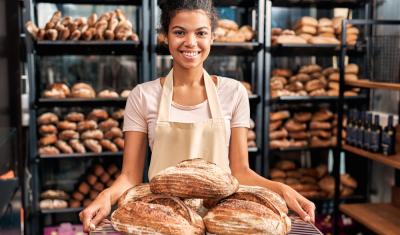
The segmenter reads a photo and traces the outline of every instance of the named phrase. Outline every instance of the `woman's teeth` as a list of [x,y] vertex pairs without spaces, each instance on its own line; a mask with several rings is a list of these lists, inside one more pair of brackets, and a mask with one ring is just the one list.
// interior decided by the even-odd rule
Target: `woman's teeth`
[[183,52],[183,55],[186,57],[195,57],[200,53],[198,52]]

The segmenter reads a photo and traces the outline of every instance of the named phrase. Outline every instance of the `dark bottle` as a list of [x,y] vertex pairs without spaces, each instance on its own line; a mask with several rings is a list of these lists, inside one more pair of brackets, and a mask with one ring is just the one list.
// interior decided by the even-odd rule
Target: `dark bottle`
[[359,117],[357,127],[358,125],[358,129],[356,137],[356,146],[360,148],[363,148],[363,135],[364,129],[365,115],[365,111],[361,111]]
[[381,148],[381,144],[382,128],[380,125],[379,120],[379,115],[375,115],[374,118],[374,122],[371,133],[370,138],[371,143],[370,144],[370,151],[373,152],[377,153],[380,152]]
[[351,139],[352,143],[353,146],[357,146],[358,142],[357,141],[359,129],[359,120],[360,112],[359,112],[356,110],[354,110],[354,115],[353,128],[352,135]]
[[349,110],[348,121],[346,128],[346,143],[350,145],[353,145],[353,140],[354,124],[355,118],[354,111],[356,110]]
[[391,115],[389,115],[388,122],[387,126],[383,129],[382,136],[382,153],[385,155],[393,155],[395,152],[395,141],[396,131],[393,125],[393,116]]
[[368,150],[370,150],[371,142],[372,125],[372,113],[368,113],[367,116],[364,126],[363,137],[363,149]]

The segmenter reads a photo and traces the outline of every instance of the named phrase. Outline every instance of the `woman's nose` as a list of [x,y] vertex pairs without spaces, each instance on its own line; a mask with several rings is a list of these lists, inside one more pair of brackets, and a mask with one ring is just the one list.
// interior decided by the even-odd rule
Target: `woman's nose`
[[197,39],[195,35],[193,34],[188,34],[185,41],[185,45],[191,47],[197,46]]

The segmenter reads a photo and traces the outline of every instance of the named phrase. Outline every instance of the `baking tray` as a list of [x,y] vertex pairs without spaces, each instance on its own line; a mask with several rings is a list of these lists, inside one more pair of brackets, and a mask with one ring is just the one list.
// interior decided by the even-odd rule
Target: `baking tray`
[[[305,235],[303,234],[312,235],[322,235],[322,233],[316,228],[314,224],[308,223],[305,222],[298,217],[294,216],[290,216],[292,223],[292,227],[290,233],[289,231],[289,235]],[[91,235],[122,235],[122,233],[120,233],[114,230],[111,224],[110,220],[106,219],[98,226],[97,226],[96,230],[89,233]]]

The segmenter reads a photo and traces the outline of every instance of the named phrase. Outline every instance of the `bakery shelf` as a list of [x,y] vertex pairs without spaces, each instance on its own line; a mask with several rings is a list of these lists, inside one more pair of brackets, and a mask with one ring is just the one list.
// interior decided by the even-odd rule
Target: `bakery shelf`
[[77,154],[79,153],[70,154],[66,154],[48,155],[39,155],[39,158],[44,159],[57,159],[76,158],[90,158],[109,157],[121,157],[123,156],[123,152],[119,151],[120,152],[109,152],[95,153],[89,152],[91,153]]
[[81,207],[78,208],[71,208],[55,209],[41,209],[40,213],[41,212],[43,214],[57,214],[74,213],[78,213],[84,209]]
[[[277,104],[289,104],[308,103],[331,103],[338,102],[339,97],[327,96],[314,96],[316,97],[308,96],[279,96],[281,97],[274,98],[269,101],[270,105]],[[367,96],[363,95],[359,95],[361,96],[354,96],[344,97],[344,101],[347,102],[358,102],[367,98]]]
[[375,161],[388,165],[397,169],[400,169],[400,153],[394,154],[396,155],[386,156],[382,154],[374,153],[345,144],[343,144],[342,148],[346,151]]
[[[340,45],[326,44],[315,45],[309,44],[281,44],[277,45],[274,45],[266,49],[270,51],[273,56],[328,56],[339,55],[340,51]],[[365,48],[361,45],[357,45],[355,46],[347,46],[347,51],[349,55],[353,55],[359,53],[363,53]]]
[[400,90],[400,84],[398,83],[377,82],[375,82],[364,79],[359,79],[361,80],[350,81],[346,81],[346,85],[363,88],[380,89],[396,90]]
[[273,149],[268,150],[271,152],[277,152],[275,153],[282,152],[289,152],[306,151],[313,151],[328,150],[336,148],[334,147],[336,146],[332,146],[328,147],[291,147],[289,148]]
[[88,4],[109,5],[138,5],[136,6],[142,5],[142,0],[33,0],[37,3],[44,3],[63,4]]
[[45,41],[39,41],[34,43],[34,49],[38,55],[140,55],[142,52],[142,46],[140,42],[130,41],[49,41],[43,40]]
[[281,7],[313,7],[329,9],[334,8],[354,8],[362,6],[366,2],[363,0],[272,0],[272,6]]
[[400,209],[390,204],[386,203],[379,203],[375,204],[367,203],[361,204],[343,204],[339,206],[341,211],[371,230],[375,233],[378,234],[392,235],[399,234],[400,228],[399,217],[400,219]]
[[91,99],[79,98],[73,98],[57,99],[39,98],[37,104],[38,107],[61,107],[82,106],[97,106],[95,107],[104,106],[112,106],[125,107],[127,98],[95,98]]
[[[262,49],[262,44],[258,42],[252,42],[234,43],[230,43],[214,42],[211,48],[210,55],[214,56],[225,55],[234,55],[241,56],[254,55]],[[167,47],[164,45],[157,45],[156,49],[156,53],[159,55],[169,55],[169,51]]]

